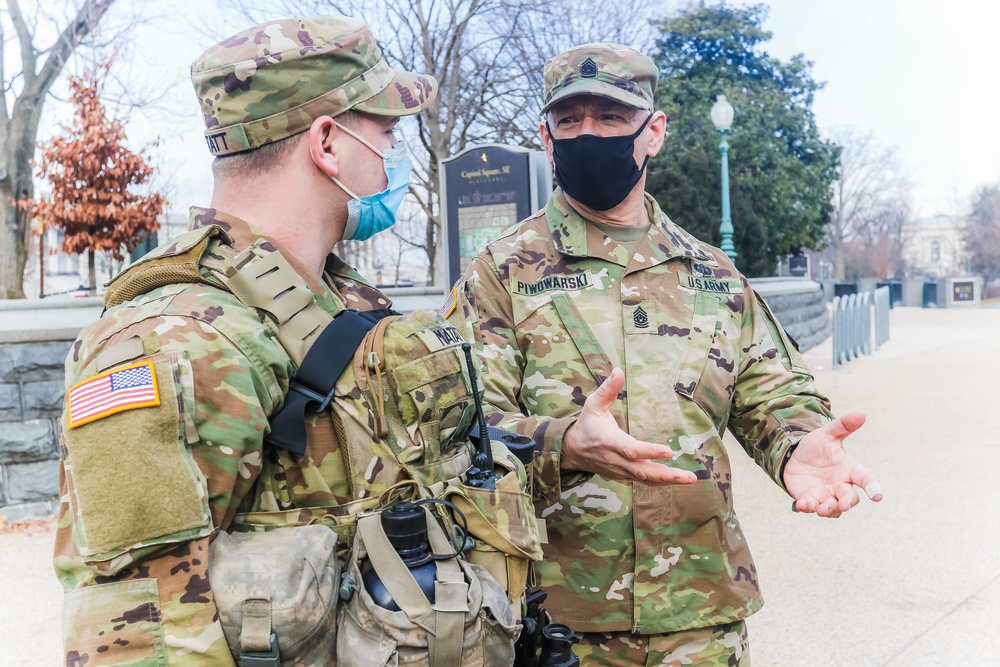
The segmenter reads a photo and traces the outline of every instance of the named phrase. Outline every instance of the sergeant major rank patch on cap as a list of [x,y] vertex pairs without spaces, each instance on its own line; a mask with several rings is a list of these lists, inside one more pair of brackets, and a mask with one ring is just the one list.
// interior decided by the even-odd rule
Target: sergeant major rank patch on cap
[[152,361],[140,362],[97,375],[74,385],[67,391],[67,404],[69,428],[75,428],[117,413],[133,409],[160,406],[160,401],[155,370]]
[[586,78],[592,78],[596,77],[598,69],[595,61],[591,57],[587,57],[580,65],[580,76]]

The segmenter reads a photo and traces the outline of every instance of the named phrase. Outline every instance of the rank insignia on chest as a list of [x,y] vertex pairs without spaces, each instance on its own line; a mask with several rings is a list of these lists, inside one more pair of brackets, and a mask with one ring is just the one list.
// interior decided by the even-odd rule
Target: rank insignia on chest
[[75,428],[111,415],[133,409],[160,406],[160,400],[155,369],[151,360],[130,365],[97,375],[74,385],[67,391],[67,405],[69,428]]
[[697,275],[681,272],[678,273],[680,287],[702,291],[726,294],[741,294],[743,290],[742,282],[738,279],[727,279],[717,278],[711,275],[704,275],[699,271]]
[[626,334],[660,335],[660,326],[661,320],[659,316],[657,303],[653,300],[644,300],[637,303],[633,301],[623,304],[623,326]]

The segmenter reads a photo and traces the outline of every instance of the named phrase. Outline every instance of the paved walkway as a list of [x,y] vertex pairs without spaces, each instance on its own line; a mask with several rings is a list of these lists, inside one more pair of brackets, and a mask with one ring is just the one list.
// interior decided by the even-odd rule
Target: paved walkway
[[790,512],[790,501],[741,453],[734,455],[736,505],[755,558],[766,601],[764,609],[748,621],[754,665],[766,667],[1000,667],[1000,650],[994,625],[1000,614],[1000,527],[996,510],[1000,496],[1000,414],[997,386],[1000,381],[1000,308],[931,310],[901,308],[891,311],[891,339],[878,351],[832,371],[830,341],[805,354],[821,388],[831,397],[836,413],[865,410],[869,422],[847,440],[850,450],[880,478],[886,494],[880,505],[866,501],[836,521]]
[[[767,605],[749,621],[755,667],[1000,667],[994,619],[1000,618],[1000,530],[996,509],[1000,500],[1000,414],[996,386],[1000,377],[1000,308],[966,310],[895,309],[891,315],[891,340],[880,350],[831,372],[829,341],[805,355],[838,412],[866,410],[870,422],[848,441],[853,452],[880,477],[887,497],[878,505],[865,501],[838,521],[791,513],[789,500],[741,452],[734,455],[736,503],[757,562]],[[41,526],[31,532],[0,533],[0,666],[59,665],[59,588],[50,569],[51,526]]]

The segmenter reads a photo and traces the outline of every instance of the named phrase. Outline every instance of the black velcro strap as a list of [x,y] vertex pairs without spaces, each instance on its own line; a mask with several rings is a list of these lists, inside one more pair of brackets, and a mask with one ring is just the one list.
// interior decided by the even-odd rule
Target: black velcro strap
[[305,417],[307,409],[319,413],[327,408],[333,396],[337,380],[351,362],[357,348],[367,333],[384,317],[395,313],[389,309],[366,312],[348,309],[339,313],[323,331],[310,348],[300,367],[290,381],[289,390],[281,409],[270,418],[270,432],[265,438],[265,442],[275,447],[282,448],[299,455],[305,455],[306,445]]

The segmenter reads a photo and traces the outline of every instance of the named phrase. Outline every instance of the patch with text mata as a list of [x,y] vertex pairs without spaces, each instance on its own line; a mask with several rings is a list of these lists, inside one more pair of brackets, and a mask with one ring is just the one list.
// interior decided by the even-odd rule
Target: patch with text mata
[[124,411],[141,408],[160,406],[160,399],[156,376],[152,360],[130,365],[97,375],[72,386],[67,393],[68,426],[72,429]]
[[448,325],[442,325],[420,330],[414,334],[424,343],[428,350],[435,351],[464,343],[465,339],[455,327]]
[[533,282],[526,282],[515,278],[511,278],[512,291],[517,294],[527,296],[534,296],[545,292],[557,290],[562,291],[573,291],[588,288],[593,285],[593,277],[589,270],[581,273],[566,275],[549,275]]
[[745,290],[740,279],[724,279],[716,278],[710,275],[695,275],[682,272],[678,273],[680,287],[709,292],[724,294],[741,294]]

